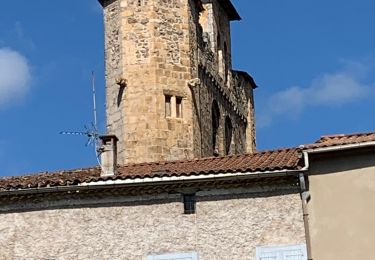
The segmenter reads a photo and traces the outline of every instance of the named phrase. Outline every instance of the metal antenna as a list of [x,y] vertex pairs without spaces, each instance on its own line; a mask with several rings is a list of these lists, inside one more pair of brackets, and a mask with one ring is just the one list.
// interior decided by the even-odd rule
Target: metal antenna
[[96,131],[98,130],[97,125],[97,118],[96,101],[96,97],[95,80],[95,74],[93,70],[92,73],[92,86],[93,102],[93,107],[94,123],[93,122],[94,126],[94,127]]
[[90,145],[94,145],[95,149],[96,158],[99,165],[101,168],[100,155],[101,153],[99,136],[100,136],[98,132],[97,119],[96,98],[95,79],[95,75],[93,70],[92,73],[92,89],[93,111],[93,116],[92,129],[88,128],[85,124],[85,130],[87,131],[64,131],[60,132],[60,134],[67,135],[75,135],[86,136],[88,137],[88,141],[86,142],[86,146]]

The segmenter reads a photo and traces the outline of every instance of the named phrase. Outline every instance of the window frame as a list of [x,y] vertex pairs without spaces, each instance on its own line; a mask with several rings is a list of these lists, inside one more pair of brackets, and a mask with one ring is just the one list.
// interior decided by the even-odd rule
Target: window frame
[[196,194],[192,193],[193,194],[183,194],[183,200],[184,214],[187,215],[191,215],[196,213]]
[[292,245],[271,246],[260,246],[256,247],[256,260],[262,260],[262,257],[267,257],[267,259],[272,259],[269,257],[276,257],[273,259],[278,260],[285,260],[288,255],[285,255],[289,252],[294,251],[299,251],[302,253],[301,258],[300,260],[307,260],[307,251],[306,244],[296,244]]
[[176,101],[176,118],[183,118],[183,98],[179,96],[177,96],[175,97]]
[[165,117],[168,118],[172,117],[172,95],[164,95],[165,97],[164,101],[165,105]]

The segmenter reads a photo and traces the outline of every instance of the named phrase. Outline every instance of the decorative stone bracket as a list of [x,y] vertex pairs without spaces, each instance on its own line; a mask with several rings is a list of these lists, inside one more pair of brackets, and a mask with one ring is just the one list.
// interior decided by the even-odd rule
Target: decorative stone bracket
[[199,78],[196,78],[189,80],[188,83],[189,88],[193,89],[192,90],[197,87],[200,86],[201,82]]
[[116,77],[116,84],[120,86],[120,88],[125,88],[127,85],[127,79],[126,79],[122,77],[118,77],[117,79]]

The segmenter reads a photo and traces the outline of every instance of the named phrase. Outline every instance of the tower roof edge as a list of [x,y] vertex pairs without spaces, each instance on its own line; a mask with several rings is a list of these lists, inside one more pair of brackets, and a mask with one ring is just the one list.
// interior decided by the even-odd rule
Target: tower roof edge
[[237,21],[241,20],[241,18],[235,7],[232,3],[231,0],[218,0],[218,1],[223,7],[227,12],[229,17],[230,21],[233,21],[237,20]]

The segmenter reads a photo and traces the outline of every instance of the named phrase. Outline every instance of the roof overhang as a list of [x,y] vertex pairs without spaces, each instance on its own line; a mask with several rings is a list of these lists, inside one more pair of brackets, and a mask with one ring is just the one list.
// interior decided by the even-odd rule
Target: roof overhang
[[231,71],[238,75],[242,77],[247,81],[248,81],[253,89],[258,88],[258,87],[255,82],[255,81],[251,75],[244,71],[234,70]]
[[227,13],[230,21],[232,21],[237,20],[237,21],[241,20],[241,18],[236,9],[232,3],[231,0],[218,0],[218,1],[222,6],[224,10],[226,10]]
[[114,2],[115,1],[117,0],[98,0],[100,4],[104,7],[109,4]]
[[[335,152],[340,151],[353,149],[360,148],[375,147],[375,141],[370,141],[372,142],[364,142],[351,144],[347,144],[324,147],[314,148],[309,148],[304,151],[310,154],[324,153],[331,152]],[[303,146],[301,146],[299,147],[303,149]]]
[[153,177],[129,179],[114,179],[86,182],[75,185],[59,186],[35,188],[17,189],[4,191],[0,191],[0,196],[47,193],[51,193],[62,192],[86,190],[108,189],[128,187],[143,186],[149,185],[153,186],[158,184],[162,185],[184,183],[201,183],[205,181],[227,181],[236,180],[255,179],[259,179],[279,177],[298,176],[298,174],[306,170],[307,169],[295,170],[290,170],[286,169],[284,170],[265,171],[253,172],[240,172],[234,173],[232,172],[216,174],[211,174],[188,176]]

